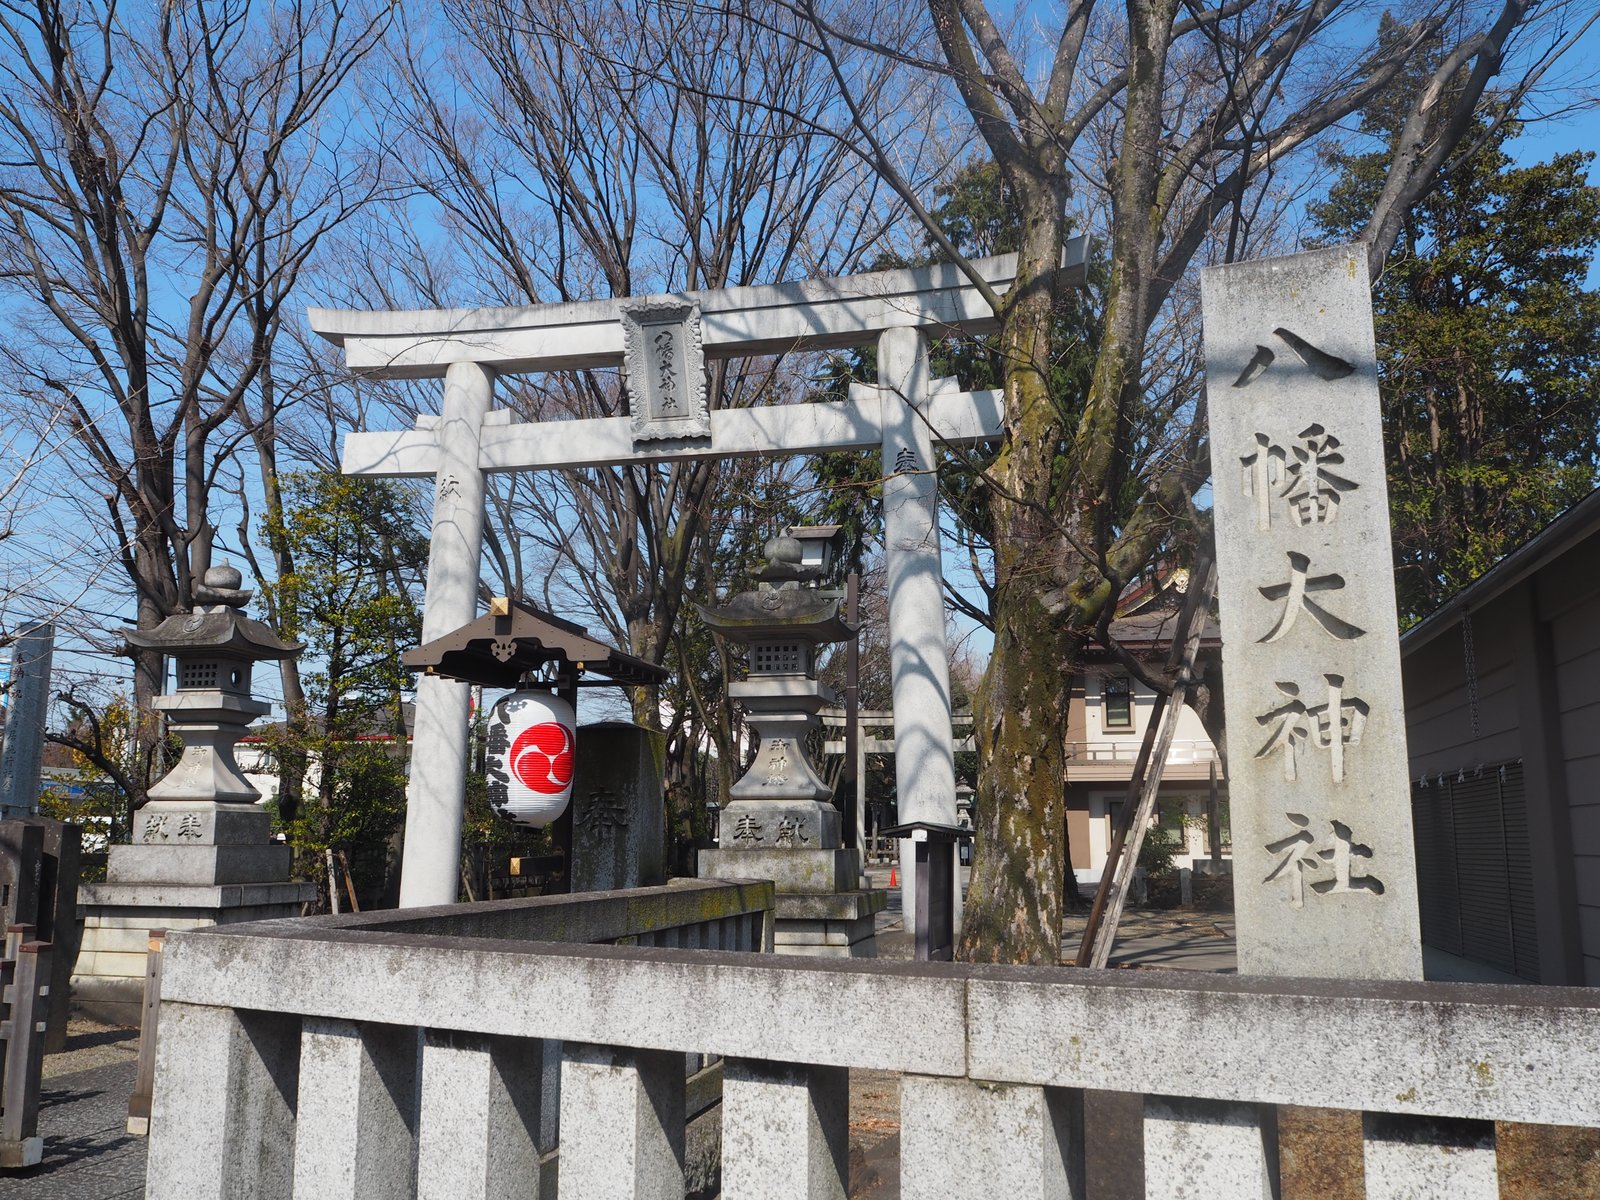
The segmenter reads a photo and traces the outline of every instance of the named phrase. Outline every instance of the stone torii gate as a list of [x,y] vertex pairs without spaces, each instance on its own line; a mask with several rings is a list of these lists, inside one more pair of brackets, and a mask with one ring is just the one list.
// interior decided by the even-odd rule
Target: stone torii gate
[[[991,333],[998,324],[979,292],[957,267],[944,265],[855,276],[604,301],[484,309],[359,312],[311,308],[308,320],[317,333],[343,348],[352,371],[387,378],[444,378],[441,414],[420,417],[413,431],[350,433],[343,452],[343,473],[379,477],[433,477],[436,481],[422,641],[437,638],[476,617],[486,474],[682,460],[708,456],[792,455],[877,447],[882,453],[896,764],[901,820],[955,824],[956,807],[933,445],[978,443],[1001,432],[1003,409],[999,391],[960,392],[955,381],[931,379],[927,335]],[[400,903],[404,907],[452,903],[456,894],[467,763],[468,693],[467,685],[426,675],[419,679]],[[852,386],[849,401],[719,410],[706,405],[703,359],[858,346],[877,338],[879,384]],[[622,366],[629,373],[631,416],[521,423],[491,405],[497,375]],[[1003,292],[1015,275],[1015,257],[1006,254],[973,263],[991,287]],[[1069,242],[1063,264],[1081,280],[1085,246],[1082,238]]]

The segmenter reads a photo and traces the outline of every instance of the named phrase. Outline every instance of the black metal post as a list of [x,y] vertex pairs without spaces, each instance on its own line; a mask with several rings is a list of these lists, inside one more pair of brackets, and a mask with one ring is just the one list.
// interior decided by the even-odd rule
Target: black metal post
[[[862,867],[865,868],[865,849],[857,835],[858,821],[864,829],[864,814],[859,813],[859,781],[857,775],[859,736],[859,680],[860,662],[859,632],[847,642],[846,681],[844,691],[845,713],[845,758],[841,788],[844,798],[842,821],[845,846],[863,850]],[[847,577],[846,622],[858,630],[859,593],[860,583],[859,573],[852,571]]]

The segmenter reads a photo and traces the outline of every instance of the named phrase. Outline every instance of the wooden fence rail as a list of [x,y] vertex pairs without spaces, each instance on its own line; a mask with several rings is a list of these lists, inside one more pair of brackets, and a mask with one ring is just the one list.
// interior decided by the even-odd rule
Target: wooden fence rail
[[42,1159],[43,1139],[37,1133],[40,1086],[51,984],[52,946],[33,939],[33,924],[13,924],[6,931],[4,959],[0,963],[0,1168],[21,1168],[37,1164]]

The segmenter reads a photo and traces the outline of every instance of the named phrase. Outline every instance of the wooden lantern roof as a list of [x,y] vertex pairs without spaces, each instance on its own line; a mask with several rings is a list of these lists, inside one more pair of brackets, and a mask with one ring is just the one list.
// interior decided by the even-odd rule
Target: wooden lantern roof
[[585,628],[524,603],[496,597],[488,614],[403,654],[405,666],[444,677],[492,687],[516,687],[525,674],[552,662],[575,668],[616,685],[645,685],[663,682],[668,676],[667,670],[590,637]]

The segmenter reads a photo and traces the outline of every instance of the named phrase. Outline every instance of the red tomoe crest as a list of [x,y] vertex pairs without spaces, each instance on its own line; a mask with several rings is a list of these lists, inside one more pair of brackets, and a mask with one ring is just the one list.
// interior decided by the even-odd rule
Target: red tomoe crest
[[533,791],[549,795],[559,794],[566,790],[572,781],[574,766],[573,733],[560,723],[548,721],[528,727],[519,734],[510,747],[508,766],[517,779]]

